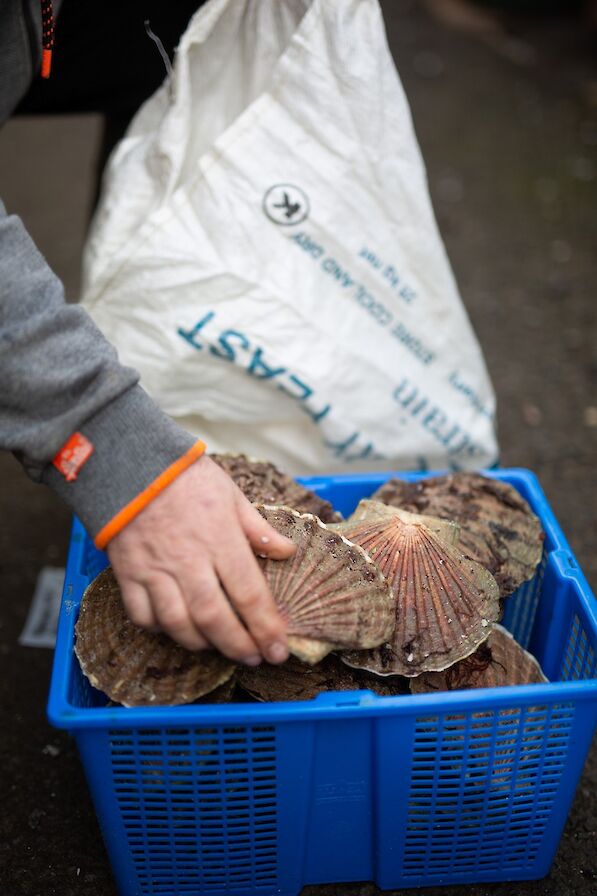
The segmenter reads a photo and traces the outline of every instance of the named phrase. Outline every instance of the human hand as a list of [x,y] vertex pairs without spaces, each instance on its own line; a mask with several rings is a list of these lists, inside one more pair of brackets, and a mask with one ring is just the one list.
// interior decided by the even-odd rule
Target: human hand
[[179,476],[108,544],[107,553],[121,588],[125,608],[132,621],[141,627],[162,630],[191,651],[214,646],[229,658],[256,666],[262,657],[273,663],[283,662],[288,656],[284,621],[279,614],[253,551],[275,559],[287,559],[296,551],[295,545],[272,528],[249,502],[227,474],[205,454]]

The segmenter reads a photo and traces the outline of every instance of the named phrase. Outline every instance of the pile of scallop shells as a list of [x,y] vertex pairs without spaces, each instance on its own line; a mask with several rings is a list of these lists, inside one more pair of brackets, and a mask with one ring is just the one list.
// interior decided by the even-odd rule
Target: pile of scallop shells
[[191,653],[164,635],[137,628],[126,616],[115,577],[109,567],[85,591],[76,628],[75,650],[83,672],[95,688],[123,706],[162,705],[201,702],[308,700],[325,691],[368,690],[383,696],[477,687],[490,687],[546,681],[536,661],[498,624],[504,600],[534,574],[542,556],[544,536],[539,521],[515,488],[479,474],[458,473],[412,482],[390,479],[369,499],[362,501],[346,521],[331,505],[278,470],[273,464],[239,455],[211,455],[225,469],[271,525],[297,544],[295,556],[283,561],[258,558],[276,604],[286,621],[290,659],[279,667],[264,663],[255,669],[236,665],[213,650]]

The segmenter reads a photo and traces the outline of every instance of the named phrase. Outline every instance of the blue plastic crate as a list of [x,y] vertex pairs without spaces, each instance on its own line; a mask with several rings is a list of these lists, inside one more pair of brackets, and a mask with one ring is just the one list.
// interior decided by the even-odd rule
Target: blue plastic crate
[[[550,680],[549,684],[386,698],[365,691],[324,694],[310,702],[138,708],[108,707],[82,676],[73,653],[74,627],[83,589],[107,562],[74,522],[48,707],[50,722],[75,736],[119,888],[123,896],[254,896],[295,896],[305,884],[372,880],[384,888],[540,878],[550,869],[597,721],[597,613],[594,599],[533,474],[523,470],[500,470],[487,474],[515,485],[540,517],[546,532],[544,561],[535,579],[508,599],[504,623],[535,654]],[[304,481],[346,514],[391,474],[322,477]]]

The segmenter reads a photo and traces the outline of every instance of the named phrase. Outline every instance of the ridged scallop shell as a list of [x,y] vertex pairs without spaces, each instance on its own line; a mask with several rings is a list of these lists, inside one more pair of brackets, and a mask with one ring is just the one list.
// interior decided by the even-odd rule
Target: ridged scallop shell
[[232,677],[236,666],[219,653],[212,651],[191,652],[176,643],[165,634],[149,632],[133,624],[124,610],[120,589],[112,570],[109,566],[89,585],[84,594],[76,629],[75,651],[83,672],[95,688],[102,691],[112,700],[126,706],[159,705],[173,705],[191,702],[209,693]]
[[[342,533],[349,530],[354,523],[369,520],[375,517],[386,519],[393,514],[393,509],[381,501],[373,499],[362,499],[353,513],[346,521],[334,524],[333,528]],[[430,516],[410,513],[411,522],[420,522],[433,532],[444,541],[455,546],[459,543],[460,531],[460,525],[454,521]]]
[[342,515],[336,512],[330,503],[298,483],[291,477],[283,473],[273,464],[268,461],[250,458],[242,454],[220,454],[216,453],[209,456],[227,472],[250,502],[271,505],[282,505],[290,507],[302,513],[310,513],[317,516],[324,522],[333,522],[342,520]]
[[299,513],[288,507],[255,505],[270,525],[297,544],[296,554],[287,560],[258,559],[279,610],[287,622],[288,646],[294,655],[309,663],[317,662],[333,648],[375,647],[391,637],[394,627],[394,600],[390,589],[379,570],[363,550],[329,528],[313,515]]
[[438,535],[436,522],[388,506],[384,512],[380,509],[362,520],[348,521],[341,527],[346,536],[364,548],[378,566],[391,586],[395,597],[396,629],[391,642],[374,651],[343,654],[342,659],[350,665],[366,669],[380,675],[397,674],[412,677],[431,670],[438,671],[471,654],[488,636],[491,623],[499,617],[499,589],[491,574],[480,565],[467,558],[449,541]]
[[240,667],[238,673],[239,686],[261,702],[309,700],[324,692],[337,691],[370,690],[379,695],[390,696],[409,693],[408,684],[404,678],[396,677],[383,679],[358,669],[352,669],[342,663],[338,657],[331,655],[322,660],[318,665],[312,666],[292,657],[285,663],[275,666],[264,663],[256,668]]
[[398,479],[389,480],[373,495],[374,499],[405,510],[457,521],[461,528],[459,546],[463,553],[480,563],[492,573],[498,583],[502,599],[511,594],[525,581],[532,578],[542,557],[544,534],[539,520],[516,489],[507,483],[478,474],[460,472],[449,475],[409,482]]
[[410,685],[412,693],[421,693],[472,688],[495,687],[548,682],[535,658],[521,647],[507,630],[499,625],[495,625],[491,632],[487,641],[475,653],[442,672],[426,673],[417,678],[411,679]]

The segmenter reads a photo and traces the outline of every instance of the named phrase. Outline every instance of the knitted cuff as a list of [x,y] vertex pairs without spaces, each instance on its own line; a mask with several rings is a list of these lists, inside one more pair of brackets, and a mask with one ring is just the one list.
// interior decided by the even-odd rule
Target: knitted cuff
[[43,472],[41,480],[48,485],[68,504],[81,520],[98,547],[102,548],[156,496],[182,472],[204,453],[205,445],[173,422],[149,397],[140,386],[135,385],[82,424]]

